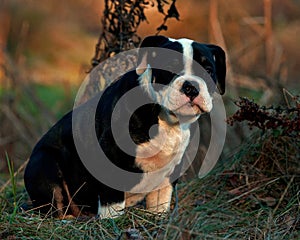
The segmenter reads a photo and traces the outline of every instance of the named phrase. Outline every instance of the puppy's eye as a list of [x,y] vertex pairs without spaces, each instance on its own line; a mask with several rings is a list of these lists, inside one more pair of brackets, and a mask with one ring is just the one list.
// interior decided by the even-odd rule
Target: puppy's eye
[[210,67],[206,67],[205,69],[208,74],[212,76],[213,72],[212,68]]

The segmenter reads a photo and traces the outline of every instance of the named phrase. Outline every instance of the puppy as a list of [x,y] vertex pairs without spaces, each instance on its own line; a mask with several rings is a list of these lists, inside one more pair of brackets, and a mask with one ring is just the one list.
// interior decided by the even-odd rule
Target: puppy
[[[98,215],[103,218],[114,217],[126,207],[134,205],[139,201],[146,199],[146,208],[154,213],[169,211],[172,191],[171,175],[179,164],[190,139],[190,125],[198,119],[201,114],[212,111],[213,103],[212,94],[218,89],[220,94],[224,94],[226,69],[224,51],[219,47],[215,45],[202,44],[188,39],[173,39],[162,36],[149,36],[142,41],[139,51],[136,68],[122,76],[105,90],[100,99],[96,97],[67,114],[52,127],[40,140],[34,148],[24,174],[25,186],[30,196],[33,206],[43,213],[52,213],[61,218],[67,215],[79,216],[86,215]],[[119,181],[121,187],[117,189],[102,181],[89,171],[79,155],[74,142],[74,137],[86,134],[83,130],[85,121],[89,116],[91,103],[97,101],[94,120],[97,143],[103,151],[107,159],[117,167],[129,172],[140,174],[136,179],[128,179],[127,188],[121,189],[125,181]],[[134,143],[130,148],[131,155],[120,147],[113,134],[112,125],[119,125],[117,134],[119,139],[127,134]],[[127,98],[117,113],[113,118],[118,101],[134,88],[134,95]],[[118,175],[112,170],[100,167],[96,171],[107,173],[110,179],[117,179]],[[72,125],[72,118],[75,113],[79,116],[80,122],[78,129]],[[148,103],[136,109],[131,109],[140,99]],[[88,149],[90,145],[89,139],[82,139],[82,146]],[[126,114],[130,114],[129,123],[123,119]],[[163,49],[177,54],[163,54]],[[100,164],[105,160],[101,159],[96,159]]]

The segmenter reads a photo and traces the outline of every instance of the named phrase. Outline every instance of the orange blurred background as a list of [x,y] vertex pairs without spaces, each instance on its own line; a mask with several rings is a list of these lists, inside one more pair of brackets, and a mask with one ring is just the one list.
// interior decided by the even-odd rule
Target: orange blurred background
[[[52,0],[46,1],[28,0],[24,1],[18,0],[2,0],[0,4],[0,45],[8,54],[27,77],[28,81],[41,82],[49,84],[68,81],[72,83],[80,83],[84,78],[79,73],[88,68],[94,53],[94,48],[101,30],[100,20],[103,9],[103,0],[80,0],[66,1]],[[243,48],[255,41],[263,27],[264,5],[262,0],[218,0],[218,15],[222,31],[234,71],[243,75],[265,75],[265,61],[263,40],[243,50]],[[272,35],[276,49],[287,66],[287,83],[296,83],[299,76],[300,43],[300,2],[295,0],[273,0],[272,15],[273,31]],[[162,34],[177,38],[184,37],[191,38],[201,42],[212,42],[219,43],[212,36],[209,18],[209,0],[178,0],[177,5],[180,15],[180,22],[172,18],[167,24],[170,29]],[[143,22],[137,32],[142,36],[156,33],[156,29],[163,20],[163,16],[157,13],[156,8],[150,8],[145,12],[149,23]]]

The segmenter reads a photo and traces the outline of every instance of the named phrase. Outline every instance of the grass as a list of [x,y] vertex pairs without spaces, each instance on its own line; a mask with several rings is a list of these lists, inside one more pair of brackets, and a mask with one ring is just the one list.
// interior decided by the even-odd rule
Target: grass
[[[134,229],[138,231],[138,235],[142,236],[146,239],[298,239],[300,236],[298,232],[292,229],[292,219],[290,222],[283,222],[280,218],[284,217],[285,213],[273,216],[271,209],[264,207],[251,211],[246,211],[237,207],[234,203],[229,204],[230,196],[224,194],[219,191],[217,195],[197,206],[197,204],[191,206],[188,202],[180,201],[179,214],[174,216],[168,216],[158,217],[137,209],[128,210],[125,215],[117,219],[105,220],[92,219],[83,221],[77,220],[67,220],[47,219],[28,213],[20,212],[11,219],[11,214],[2,208],[0,234],[1,239],[7,238],[14,239],[14,238],[49,239],[116,239],[129,229]],[[185,186],[191,191],[200,191],[206,194],[204,184],[202,181],[194,181]]]
[[[0,207],[0,239],[143,239],[187,239],[300,239],[300,213],[299,208],[300,204],[299,191],[299,174],[289,178],[283,188],[281,187],[287,176],[283,175],[277,175],[273,173],[267,176],[265,170],[261,168],[261,175],[254,178],[253,173],[259,171],[258,167],[249,168],[257,158],[264,151],[263,146],[264,141],[256,139],[256,134],[252,141],[244,144],[240,150],[231,158],[219,163],[215,170],[204,179],[197,179],[187,182],[181,182],[178,187],[178,195],[179,203],[177,208],[173,208],[170,214],[160,216],[154,215],[137,208],[127,209],[124,215],[118,218],[102,220],[96,219],[79,219],[61,220],[42,217],[30,211],[20,211],[15,214],[15,202],[20,210],[20,204],[27,198],[21,179],[17,181],[12,178],[12,184],[1,194]],[[275,204],[270,200],[276,197]],[[272,188],[277,190],[272,194]],[[255,139],[256,144],[252,144]]]
[[46,86],[42,84],[35,84],[34,86],[34,90],[32,90],[36,92],[38,98],[42,100],[45,106],[49,109],[55,114],[58,119],[61,117],[69,110],[73,107],[73,100],[75,97],[77,89],[74,85],[70,85],[62,86],[54,85]]
[[71,110],[73,106],[73,100],[76,93],[76,87],[67,85],[66,86],[56,85],[47,85],[35,83],[30,84],[17,89],[4,89],[0,87],[0,100],[3,99],[3,100],[9,96],[17,103],[17,111],[21,114],[24,112],[31,114],[33,117],[37,117],[41,111],[41,107],[45,108],[49,112],[53,113],[57,119],[61,117],[66,113],[67,109]]
[[[18,168],[29,155],[37,140],[60,118],[73,108],[73,99],[75,95],[75,86],[63,85],[43,85],[35,83],[23,84],[17,84],[14,86],[0,86],[0,117],[1,125],[0,129],[1,133],[1,139],[4,138],[4,143],[1,142],[1,151],[0,156],[5,155],[3,151],[8,151],[14,158],[15,167]],[[7,164],[4,156],[4,161],[0,163],[0,169]]]
[[13,211],[11,215],[11,217],[9,223],[11,223],[16,215],[18,209],[17,200],[17,190],[15,178],[14,174],[14,170],[13,161],[10,161],[10,160],[7,153],[6,154],[7,165],[8,167],[9,173],[11,185],[11,189],[13,197]]

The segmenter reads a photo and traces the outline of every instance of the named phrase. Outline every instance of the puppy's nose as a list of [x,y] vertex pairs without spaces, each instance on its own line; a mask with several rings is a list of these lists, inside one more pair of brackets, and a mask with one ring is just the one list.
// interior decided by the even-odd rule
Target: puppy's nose
[[182,92],[188,97],[189,97],[192,102],[199,94],[199,87],[198,83],[191,81],[185,81],[182,86],[181,91]]

